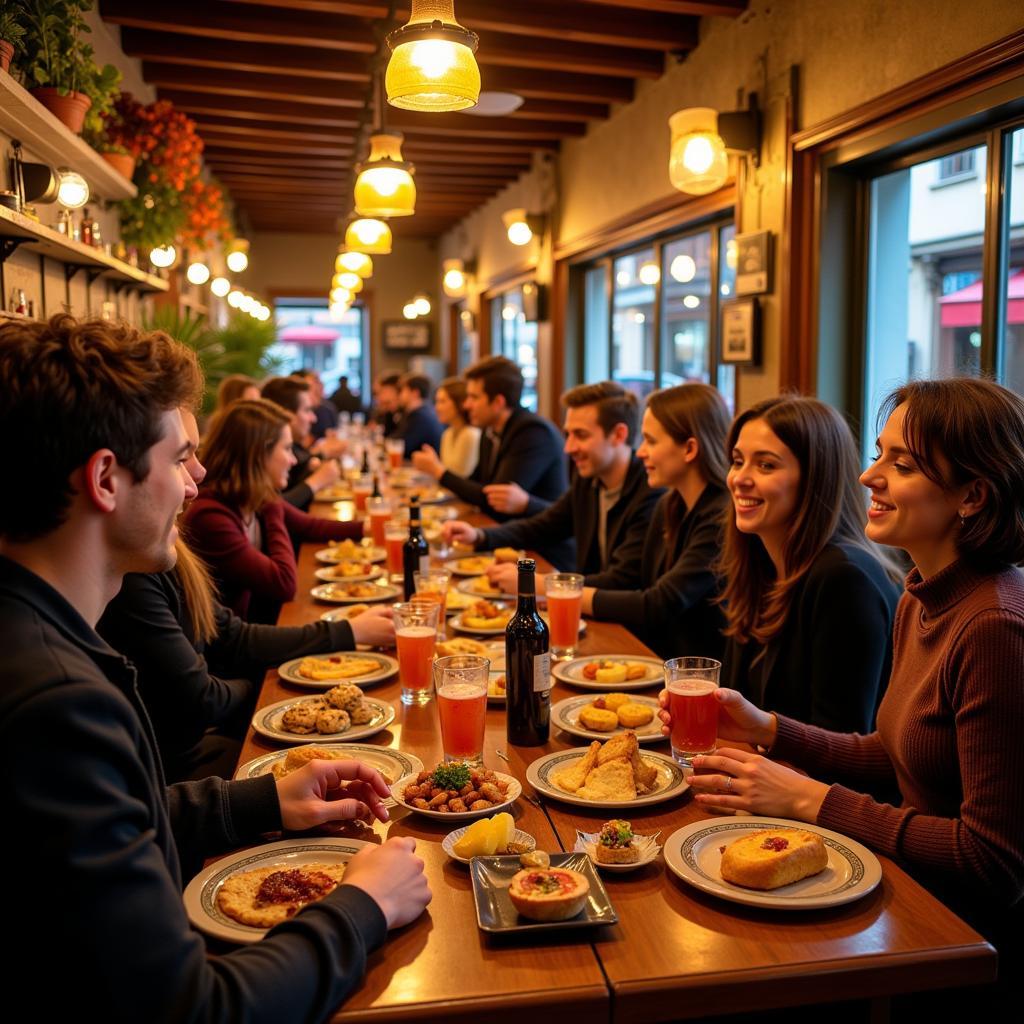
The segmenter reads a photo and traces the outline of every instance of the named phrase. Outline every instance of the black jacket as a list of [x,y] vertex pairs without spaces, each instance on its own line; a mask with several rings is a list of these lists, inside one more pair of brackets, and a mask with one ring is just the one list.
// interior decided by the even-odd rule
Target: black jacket
[[304,482],[314,469],[309,465],[313,457],[309,449],[297,442],[292,443],[292,452],[296,459],[296,463],[292,467],[289,472],[287,487],[280,496],[287,502],[303,511],[307,511],[312,501],[313,492],[310,486]]
[[416,409],[404,414],[393,436],[405,440],[404,456],[408,459],[413,452],[420,450],[424,445],[428,445],[436,451],[439,451],[441,438],[444,428],[438,419],[432,405],[425,404]]
[[[26,867],[47,884],[9,884],[7,907],[19,931],[5,958],[6,973],[28,991],[45,994],[47,1019],[100,1015],[109,1022],[236,1021],[271,1024],[286,1020],[324,1021],[364,974],[367,953],[384,940],[387,924],[377,905],[361,891],[346,885],[292,918],[260,943],[208,960],[203,940],[189,925],[182,899],[182,883],[201,868],[205,858],[281,827],[273,777],[234,782],[214,779],[165,787],[151,728],[137,692],[134,667],[106,645],[56,589],[16,563],[0,557],[0,646],[4,684],[0,689],[0,797],[7,835],[25,840],[1,845],[0,870],[7,879],[26,879]],[[54,950],[74,951],[63,959],[56,984],[53,965]]]
[[670,495],[665,495],[657,504],[647,530],[640,570],[640,589],[626,590],[621,582],[613,582],[612,589],[598,589],[593,600],[594,618],[616,621],[626,626],[661,657],[700,656],[719,659],[722,654],[724,617],[714,601],[720,588],[711,567],[720,553],[722,518],[730,501],[724,490],[708,484],[680,525],[673,550],[667,550],[665,541],[666,511]]
[[160,574],[126,574],[120,593],[108,604],[96,630],[112,647],[130,659],[138,672],[138,688],[153,724],[166,775],[172,782],[189,776],[199,754],[197,748],[209,728],[223,726],[232,719],[252,711],[257,687],[267,668],[304,655],[355,648],[349,622],[317,622],[296,628],[246,623],[220,603],[215,603],[216,635],[208,646],[196,641],[176,570]]
[[832,731],[869,733],[874,729],[875,713],[889,679],[892,654],[892,624],[900,589],[871,554],[857,545],[827,544],[796,587],[785,625],[779,634],[765,646],[728,640],[721,684],[738,690],[758,706]]
[[595,479],[585,479],[573,472],[570,489],[551,505],[536,515],[485,529],[478,548],[485,549],[507,546],[535,549],[554,540],[575,540],[575,571],[585,576],[585,585],[595,587],[615,586],[622,587],[638,586],[641,578],[641,557],[648,524],[655,505],[662,491],[649,488],[642,462],[633,454],[618,500],[608,511],[606,527],[606,558],[602,559],[598,536],[600,511],[599,484]]

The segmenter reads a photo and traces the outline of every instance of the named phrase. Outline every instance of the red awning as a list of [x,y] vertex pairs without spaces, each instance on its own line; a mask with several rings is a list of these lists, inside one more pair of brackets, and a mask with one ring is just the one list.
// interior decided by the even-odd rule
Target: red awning
[[299,325],[285,328],[278,333],[278,341],[288,343],[314,345],[312,344],[324,345],[333,343],[339,336],[340,332],[330,328],[314,325]]
[[[980,327],[982,317],[981,308],[983,281],[979,280],[964,288],[940,298],[941,314],[941,326],[945,328],[966,327]],[[1024,268],[1011,274],[1008,281],[1007,294],[1007,324],[1024,324]]]

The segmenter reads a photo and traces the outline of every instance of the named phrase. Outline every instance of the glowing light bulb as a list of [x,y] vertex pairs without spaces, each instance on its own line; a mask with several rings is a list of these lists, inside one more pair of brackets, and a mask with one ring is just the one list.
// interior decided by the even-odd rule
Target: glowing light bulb
[[227,299],[228,304],[233,308],[240,308],[244,297],[242,292],[236,289],[229,292]]
[[88,184],[82,175],[62,167],[58,172],[59,180],[57,198],[57,202],[67,209],[75,209],[83,207],[89,201],[90,193]]
[[165,246],[156,247],[151,250],[149,258],[152,265],[159,268],[167,268],[172,266],[177,258],[177,253],[174,245],[167,245]]
[[533,237],[533,233],[528,224],[524,221],[516,221],[509,225],[507,234],[510,242],[515,245],[520,246],[528,244]]
[[418,68],[427,78],[435,80],[441,78],[453,68],[457,59],[456,44],[445,40],[423,40],[411,44],[410,61],[414,67]]
[[411,302],[404,305],[403,310],[403,315],[406,319],[413,320],[418,316],[417,308],[414,302]]
[[231,289],[230,282],[227,278],[221,277],[216,277],[210,284],[211,292],[216,296],[222,298],[228,295]]
[[681,254],[673,259],[670,265],[670,275],[677,281],[681,283],[686,283],[690,281],[695,277],[697,270],[696,264],[692,257],[687,254]]
[[417,314],[421,316],[427,316],[431,311],[431,304],[428,298],[423,295],[418,295],[413,301]]
[[682,160],[683,164],[687,169],[696,174],[705,174],[711,167],[715,158],[715,151],[709,139],[704,136],[694,136],[688,140],[685,146]]
[[210,279],[210,271],[206,264],[201,261],[196,261],[191,263],[187,269],[186,274],[187,280],[194,285],[203,285]]
[[639,279],[643,284],[651,286],[656,285],[660,279],[660,269],[656,263],[649,262],[642,265],[639,269],[638,275]]
[[696,295],[690,294],[683,297],[683,306],[689,309],[695,309],[699,307],[700,303],[700,298]]
[[234,273],[240,273],[245,271],[248,266],[248,256],[244,251],[238,250],[228,254],[226,258],[228,269]]

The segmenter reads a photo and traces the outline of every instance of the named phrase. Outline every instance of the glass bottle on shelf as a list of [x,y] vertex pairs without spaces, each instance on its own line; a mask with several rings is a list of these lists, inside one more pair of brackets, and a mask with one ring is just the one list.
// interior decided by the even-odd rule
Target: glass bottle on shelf
[[506,678],[507,738],[509,743],[524,746],[539,746],[549,738],[551,674],[548,626],[537,612],[535,575],[537,563],[532,559],[521,559],[518,563],[518,598],[516,612],[506,627]]
[[91,246],[94,244],[94,234],[93,236],[94,223],[88,208],[84,208],[80,228],[80,240],[83,244]]

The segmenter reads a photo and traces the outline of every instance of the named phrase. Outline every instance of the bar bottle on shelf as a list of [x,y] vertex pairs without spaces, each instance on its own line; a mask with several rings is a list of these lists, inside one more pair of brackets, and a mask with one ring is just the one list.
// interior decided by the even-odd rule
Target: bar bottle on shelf
[[536,746],[545,743],[549,737],[551,679],[550,670],[549,629],[537,611],[535,578],[536,564],[533,559],[521,559],[518,563],[518,600],[516,612],[506,627],[506,673],[507,737],[509,743],[524,746]]
[[403,547],[404,601],[410,601],[415,591],[415,572],[428,572],[430,565],[429,546],[421,528],[419,500],[418,495],[413,494],[410,498],[409,511],[409,535]]

